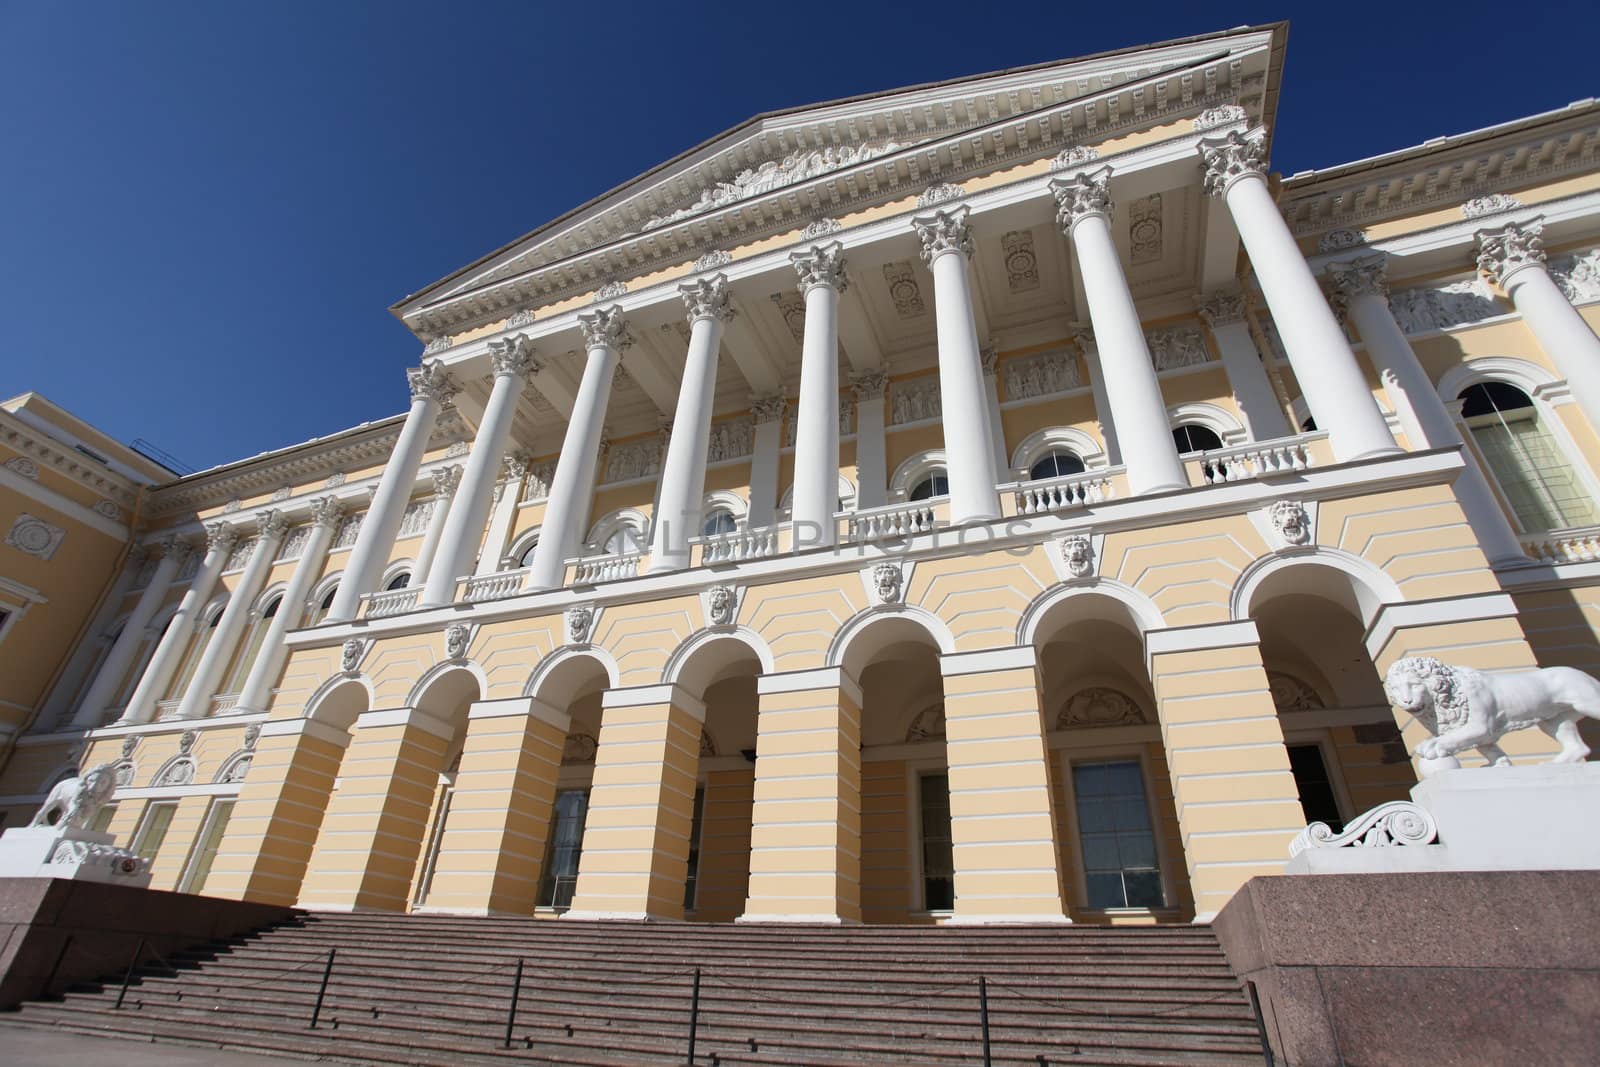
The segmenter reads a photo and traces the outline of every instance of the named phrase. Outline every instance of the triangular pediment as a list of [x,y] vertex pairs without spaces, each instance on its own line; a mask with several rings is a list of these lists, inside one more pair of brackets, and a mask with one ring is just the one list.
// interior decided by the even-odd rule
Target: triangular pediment
[[1159,125],[1221,103],[1241,103],[1258,122],[1271,119],[1285,26],[1277,25],[1237,30],[1077,59],[875,94],[758,116],[645,173],[399,303],[393,310],[423,339],[443,336],[589,290],[616,284],[655,268],[918,193],[936,183],[961,180],[1059,152],[1064,148]]

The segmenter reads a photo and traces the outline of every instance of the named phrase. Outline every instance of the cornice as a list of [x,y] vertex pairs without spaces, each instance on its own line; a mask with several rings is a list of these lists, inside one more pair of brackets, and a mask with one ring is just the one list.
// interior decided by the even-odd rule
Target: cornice
[[140,486],[136,483],[92,461],[0,408],[0,442],[34,461],[78,482],[99,495],[130,509],[137,500]]
[[[919,193],[935,181],[956,181],[1051,155],[1070,144],[1103,140],[1185,118],[1223,103],[1246,104],[1253,124],[1263,120],[1270,54],[1267,48],[1221,51],[1106,89],[1017,114],[948,128],[907,146],[648,229],[640,229],[653,215],[668,213],[693,200],[699,186],[686,183],[681,197],[662,205],[619,203],[612,212],[630,223],[631,232],[614,235],[593,246],[413,308],[400,316],[422,338],[434,338],[490,324],[521,308],[547,305],[594,289],[608,279],[636,275],[693,258],[696,251],[749,242],[802,227],[820,216],[845,214]],[[554,246],[563,235],[548,238]]]

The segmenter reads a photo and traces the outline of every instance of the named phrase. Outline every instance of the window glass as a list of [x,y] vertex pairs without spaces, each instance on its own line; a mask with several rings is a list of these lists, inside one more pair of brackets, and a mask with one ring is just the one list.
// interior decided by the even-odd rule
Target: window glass
[[334,585],[323,597],[314,614],[312,625],[318,624],[324,620],[331,609],[334,600],[337,594],[338,586]]
[[149,863],[153,862],[160,850],[177,807],[176,803],[153,803],[148,806],[140,828],[137,834],[133,851],[142,859]]
[[218,851],[235,803],[232,799],[213,802],[189,868],[183,883],[183,892],[192,893],[202,892]]
[[1030,479],[1038,480],[1083,473],[1086,469],[1082,460],[1073,453],[1062,450],[1054,450],[1035,462],[1030,469]]
[[531,540],[520,556],[518,562],[520,567],[527,567],[532,565],[536,554],[539,542],[539,538],[536,534]]
[[737,530],[737,522],[733,514],[725,508],[716,508],[707,513],[702,524],[702,534],[708,536],[732,533]]
[[1307,822],[1325,822],[1337,833],[1344,828],[1335,794],[1320,745],[1311,743],[1288,746],[1291,770],[1296,783],[1303,812]]
[[1180,455],[1223,448],[1222,442],[1216,433],[1206,427],[1195,425],[1180,425],[1171,432]]
[[909,494],[908,499],[914,501],[924,500],[948,495],[949,491],[947,477],[944,471],[937,471],[915,485]]
[[1540,421],[1536,407],[1524,392],[1504,382],[1483,382],[1461,392],[1462,413],[1478,447],[1523,530],[1535,531],[1590,525],[1597,521],[1595,504],[1577,478],[1561,448]]
[[116,814],[118,805],[114,803],[102,806],[97,812],[94,818],[87,828],[93,832],[102,833],[107,832],[112,821]]
[[944,773],[922,775],[919,779],[922,847],[923,905],[926,910],[950,910],[954,907],[953,853],[948,774]]
[[701,839],[703,832],[705,790],[704,785],[696,788],[693,807],[684,901],[685,911],[691,911],[695,908],[698,871],[701,852]]
[[567,790],[559,793],[556,799],[552,831],[550,835],[539,902],[540,907],[570,908],[578,873],[589,795],[587,790]]
[[1073,781],[1089,908],[1096,909],[1125,908],[1160,908],[1165,902],[1140,763],[1134,760],[1074,764]]
[[392,591],[407,588],[409,585],[411,576],[409,572],[401,572],[388,582],[385,587],[385,591]]
[[623,525],[605,539],[601,547],[602,553],[610,555],[621,555],[641,551],[643,547],[637,533],[631,526]]

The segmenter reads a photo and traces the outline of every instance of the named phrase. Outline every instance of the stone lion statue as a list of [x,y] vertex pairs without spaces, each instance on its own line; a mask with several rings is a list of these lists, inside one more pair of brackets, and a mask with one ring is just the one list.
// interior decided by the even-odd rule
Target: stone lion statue
[[79,777],[67,778],[54,786],[44,803],[29,825],[33,827],[48,827],[85,830],[97,813],[109,800],[116,787],[116,768],[111,764],[100,764]]
[[1435,736],[1418,743],[1415,755],[1424,760],[1448,758],[1474,747],[1492,764],[1511,762],[1496,742],[1506,733],[1536,725],[1563,746],[1551,763],[1583,762],[1591,751],[1578,734],[1578,719],[1585,717],[1600,720],[1600,682],[1575,668],[1557,667],[1489,675],[1471,668],[1452,666],[1430,656],[1401,658],[1390,667],[1385,678],[1385,690],[1393,705],[1411,714]]

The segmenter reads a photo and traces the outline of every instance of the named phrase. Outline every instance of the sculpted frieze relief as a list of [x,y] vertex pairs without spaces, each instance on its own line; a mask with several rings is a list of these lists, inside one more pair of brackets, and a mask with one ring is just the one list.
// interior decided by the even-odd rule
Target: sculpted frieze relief
[[652,217],[642,226],[645,231],[685,218],[744,200],[836,170],[867,161],[903,148],[903,144],[891,141],[878,145],[846,146],[792,152],[778,160],[769,160],[758,167],[742,171],[730,182],[717,182],[704,189],[692,204],[666,214]]
[[1550,274],[1571,302],[1577,303],[1600,300],[1600,247],[1583,252],[1554,258],[1549,263]]
[[661,459],[661,441],[645,438],[615,445],[609,450],[605,481],[609,483],[623,481],[650,476],[659,472]]
[[1479,321],[1504,313],[1488,284],[1479,277],[1435,287],[1420,287],[1393,292],[1390,297],[1390,307],[1403,332],[1410,334],[1424,333]]
[[1198,329],[1191,327],[1175,327],[1148,331],[1146,337],[1153,364],[1158,372],[1162,372],[1205,363],[1209,357],[1203,336]]
[[914,379],[893,383],[890,388],[890,424],[896,425],[938,418],[942,416],[942,402],[937,376],[927,375]]
[[1057,351],[1009,360],[1004,364],[1005,398],[1009,401],[1029,399],[1068,391],[1081,386],[1077,363],[1066,351]]
[[748,419],[721,420],[711,426],[708,442],[707,463],[715,463],[747,456],[753,452],[753,423]]

